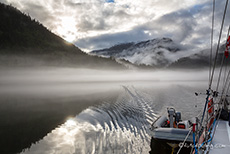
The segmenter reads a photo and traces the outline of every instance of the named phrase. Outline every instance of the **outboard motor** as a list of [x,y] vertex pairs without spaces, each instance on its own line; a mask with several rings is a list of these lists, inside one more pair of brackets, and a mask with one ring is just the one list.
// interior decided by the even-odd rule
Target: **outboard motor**
[[173,121],[174,123],[173,119],[175,115],[175,109],[174,108],[170,108],[168,109],[168,113],[170,124],[170,128],[173,128]]
[[178,124],[181,120],[181,112],[176,112],[175,118],[175,122]]

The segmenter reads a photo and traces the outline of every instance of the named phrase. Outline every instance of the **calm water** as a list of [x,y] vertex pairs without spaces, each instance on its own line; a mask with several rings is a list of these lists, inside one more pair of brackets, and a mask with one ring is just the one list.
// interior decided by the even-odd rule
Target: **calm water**
[[[11,104],[7,106],[1,103],[2,107],[16,114],[19,109],[26,113],[28,109],[34,111],[27,114],[35,116],[26,123],[31,126],[34,120],[39,119],[38,123],[42,125],[36,125],[33,129],[38,130],[42,128],[47,128],[48,134],[41,135],[41,139],[30,147],[23,150],[23,153],[108,153],[147,153],[151,150],[149,145],[151,137],[149,134],[149,129],[151,124],[158,116],[166,113],[166,107],[172,106],[182,113],[182,119],[188,119],[200,113],[205,95],[194,96],[194,92],[204,92],[207,87],[207,81],[205,81],[208,72],[183,72],[179,71],[175,72],[171,71],[146,72],[124,71],[106,71],[75,69],[63,69],[48,68],[36,70],[5,70],[4,75],[1,75],[0,82],[1,86],[0,91],[1,96]],[[65,121],[61,124],[55,123],[53,128],[48,129],[49,121],[53,122],[56,117]],[[26,136],[21,135],[20,138],[33,138],[34,132]],[[15,122],[23,122],[28,119],[24,117],[20,119]],[[13,102],[18,102],[18,108]],[[32,98],[33,102],[29,102]],[[48,120],[48,123],[43,122]]]

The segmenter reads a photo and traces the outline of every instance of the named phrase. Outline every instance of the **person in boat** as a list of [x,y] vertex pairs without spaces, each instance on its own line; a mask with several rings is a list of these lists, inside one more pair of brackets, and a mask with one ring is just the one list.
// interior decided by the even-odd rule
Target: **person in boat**
[[172,126],[171,127],[176,128],[178,128],[178,125],[181,120],[182,122],[181,117],[181,113],[179,112],[175,112],[175,109],[173,108],[169,108],[168,111],[168,115],[169,119],[167,121],[166,120],[162,126],[163,127],[170,127],[170,123],[171,119],[173,121],[172,124]]

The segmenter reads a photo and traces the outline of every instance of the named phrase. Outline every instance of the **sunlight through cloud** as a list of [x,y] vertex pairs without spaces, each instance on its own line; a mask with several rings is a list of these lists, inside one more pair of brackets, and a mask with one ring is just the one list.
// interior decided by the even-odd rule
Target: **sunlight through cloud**
[[65,124],[67,127],[71,127],[76,126],[76,121],[73,119],[68,119]]
[[76,36],[75,32],[76,30],[75,23],[75,19],[72,17],[61,17],[60,22],[61,20],[60,25],[57,26],[57,33],[65,39],[66,41],[71,42],[75,40]]

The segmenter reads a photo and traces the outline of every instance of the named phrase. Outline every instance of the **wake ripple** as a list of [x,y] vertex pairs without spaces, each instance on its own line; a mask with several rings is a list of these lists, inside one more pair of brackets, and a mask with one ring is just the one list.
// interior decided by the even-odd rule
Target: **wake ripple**
[[37,144],[31,146],[31,148],[26,150],[25,153],[77,153],[75,154],[84,153],[148,153],[150,150],[150,146],[149,146],[151,138],[148,131],[151,124],[156,118],[157,116],[152,108],[152,103],[148,96],[143,93],[139,92],[134,88],[123,87],[125,92],[120,96],[114,104],[105,103],[97,107],[92,107],[85,110],[73,119],[69,120],[58,128],[55,129],[42,140]]

